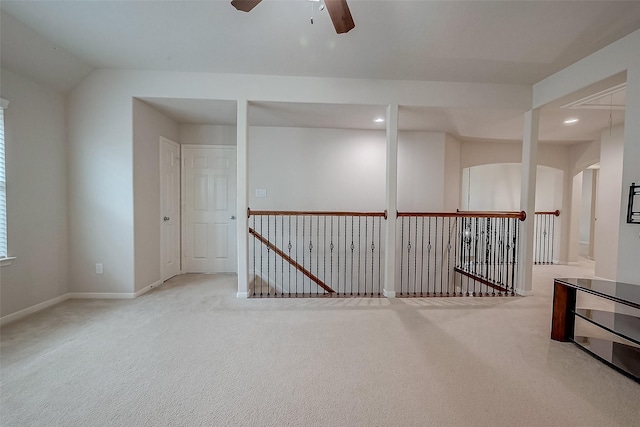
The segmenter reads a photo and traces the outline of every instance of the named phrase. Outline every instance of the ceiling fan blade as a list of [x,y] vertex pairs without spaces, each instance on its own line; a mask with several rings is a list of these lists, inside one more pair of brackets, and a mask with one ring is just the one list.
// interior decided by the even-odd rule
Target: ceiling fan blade
[[348,6],[346,0],[325,0],[325,5],[333,23],[336,31],[339,34],[348,32],[356,26],[354,22]]
[[247,12],[251,11],[254,7],[258,5],[262,0],[232,0],[231,3],[237,10]]

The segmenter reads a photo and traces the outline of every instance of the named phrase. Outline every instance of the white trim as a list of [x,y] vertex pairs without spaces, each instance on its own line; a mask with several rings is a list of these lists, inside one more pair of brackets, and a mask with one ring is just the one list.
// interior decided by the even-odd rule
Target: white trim
[[626,81],[622,83],[593,94],[587,96],[580,99],[561,106],[561,109],[609,109],[624,110],[626,105],[597,104],[590,104],[594,101],[609,96],[626,89]]
[[558,265],[575,266],[579,266],[581,262],[577,261],[566,261],[552,260],[555,262],[551,265]]
[[69,293],[69,298],[76,299],[131,299],[135,298],[136,294],[134,293],[100,293],[84,292],[82,293]]
[[155,288],[159,287],[164,282],[161,280],[159,280],[138,291],[134,294],[134,297],[138,297]]
[[394,291],[388,291],[385,289],[383,289],[383,295],[387,298],[395,298],[396,296],[396,292]]
[[[181,249],[180,258],[180,266],[181,274],[186,274],[186,260],[187,252],[186,239],[185,237],[187,224],[186,219],[186,179],[185,156],[185,145],[181,143],[180,148],[180,245]],[[161,262],[162,264],[162,257]]]
[[173,145],[176,148],[180,149],[180,145],[178,142],[171,140],[171,139],[161,135],[159,137],[160,142],[165,142],[169,144],[169,145]]
[[9,104],[9,101],[3,98],[0,98],[0,108],[7,109]]
[[0,326],[19,319],[31,314],[41,311],[49,307],[70,299],[133,299],[149,291],[162,285],[163,281],[159,280],[135,293],[68,293],[43,302],[5,316],[0,318]]
[[64,301],[70,298],[69,294],[64,294],[64,295],[54,298],[32,306],[18,311],[0,318],[0,325],[4,325],[10,322],[17,320],[26,316],[40,311]]
[[11,265],[11,263],[17,258],[15,257],[3,257],[5,258],[0,258],[0,267]]
[[525,291],[520,289],[516,289],[516,294],[520,296],[533,296],[534,294],[532,290],[528,291]]
[[[179,246],[179,255],[178,259],[179,265],[178,271],[180,275],[182,271],[183,265],[183,244],[182,240],[183,228],[182,198],[183,190],[183,179],[182,175],[183,163],[182,156],[183,156],[181,144],[161,135],[159,137],[159,154],[158,158],[159,164],[159,178],[158,182],[160,198],[160,203],[159,210],[160,214],[158,218],[160,223],[160,237],[161,241],[160,248],[160,282],[170,279],[170,277],[164,279],[164,267],[163,269],[164,262],[162,254],[164,248],[163,229],[162,208],[163,210],[162,196],[163,192],[162,185],[162,169],[163,165],[162,152],[162,144],[165,143],[172,146],[177,149],[179,157],[178,162],[179,171],[178,175],[180,180],[179,187],[180,194],[179,195],[178,210],[180,217],[178,224],[180,228],[180,237],[178,242]],[[135,293],[137,297],[139,294]]]
[[249,292],[237,292],[237,298],[249,298]]
[[237,145],[221,144],[180,144],[181,148],[186,149],[228,149],[237,152]]

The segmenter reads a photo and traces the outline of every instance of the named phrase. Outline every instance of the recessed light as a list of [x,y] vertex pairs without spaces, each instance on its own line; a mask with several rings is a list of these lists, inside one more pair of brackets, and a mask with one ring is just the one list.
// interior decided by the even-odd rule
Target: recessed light
[[373,122],[378,123],[382,123],[386,120],[383,118],[379,117],[373,120],[375,121]]
[[566,120],[565,119],[564,124],[573,124],[579,121],[579,119],[577,118],[570,118]]

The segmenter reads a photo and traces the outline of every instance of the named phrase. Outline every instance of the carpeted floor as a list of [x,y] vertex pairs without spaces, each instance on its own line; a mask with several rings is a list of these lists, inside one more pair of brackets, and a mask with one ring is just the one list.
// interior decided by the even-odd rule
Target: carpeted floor
[[236,276],[182,275],[135,300],[70,300],[2,328],[1,353],[0,425],[5,426],[527,426],[640,426],[640,386],[579,350],[576,346],[549,340],[552,276],[585,276],[579,267],[536,266],[535,296],[523,298],[358,299],[236,299]]

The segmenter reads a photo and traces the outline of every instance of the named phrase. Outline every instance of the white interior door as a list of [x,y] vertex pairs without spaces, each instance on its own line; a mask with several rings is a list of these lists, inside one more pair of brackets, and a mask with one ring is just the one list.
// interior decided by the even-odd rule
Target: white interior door
[[186,272],[204,272],[209,273],[236,272],[236,148],[201,146],[185,146],[183,150],[185,187],[185,217],[184,250],[183,255]]
[[164,137],[160,137],[160,177],[161,189],[160,193],[161,203],[161,216],[160,220],[161,228],[161,280],[165,281],[180,273],[180,200],[180,150],[178,144]]

